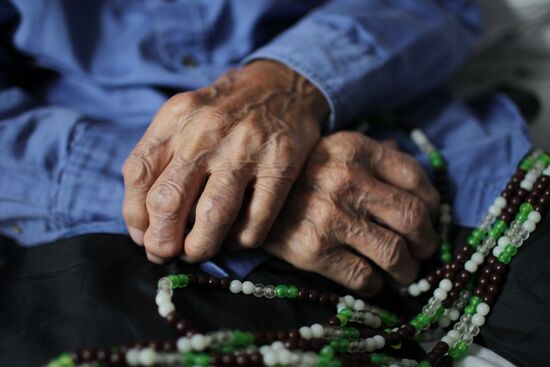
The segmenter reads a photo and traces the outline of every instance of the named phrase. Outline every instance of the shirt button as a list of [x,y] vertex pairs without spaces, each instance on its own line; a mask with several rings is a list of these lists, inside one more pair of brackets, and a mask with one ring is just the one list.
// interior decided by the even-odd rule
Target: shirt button
[[186,66],[187,67],[195,67],[197,66],[197,62],[195,58],[192,56],[187,54],[183,56],[181,61],[182,65]]

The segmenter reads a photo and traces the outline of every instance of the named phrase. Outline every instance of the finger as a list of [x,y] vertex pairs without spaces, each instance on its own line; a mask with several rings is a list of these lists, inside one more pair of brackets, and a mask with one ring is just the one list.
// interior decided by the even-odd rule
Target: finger
[[125,162],[122,169],[125,190],[122,208],[123,215],[130,235],[134,242],[139,245],[143,245],[143,237],[149,223],[149,218],[146,207],[146,197],[149,190],[157,178],[167,165],[169,156],[165,151],[165,147],[161,144],[157,145],[149,143],[147,139],[143,138],[134,149]]
[[439,202],[439,196],[429,179],[424,171],[414,158],[388,146],[383,144],[378,146],[380,151],[377,155],[377,158],[373,160],[373,166],[376,176],[389,184],[407,191],[421,198],[432,212],[436,212]]
[[237,244],[243,247],[250,248],[260,246],[267,235],[281,209],[290,190],[292,181],[291,179],[275,178],[258,175],[251,194],[249,205],[245,208],[243,208],[245,212],[236,227],[235,236]]
[[358,189],[364,191],[364,199],[356,203],[357,208],[362,216],[366,218],[370,215],[379,223],[383,224],[404,237],[410,246],[412,255],[418,259],[425,259],[432,255],[436,249],[437,241],[437,236],[432,225],[429,212],[425,203],[417,197],[405,191],[400,190],[375,179],[369,178],[366,175],[363,180],[363,189]]
[[185,226],[189,212],[201,187],[204,176],[204,170],[195,165],[187,163],[181,160],[173,160],[161,174],[148,193],[146,199],[146,205],[149,216],[149,225],[144,236],[145,248],[151,261],[160,262],[181,254]]
[[182,259],[189,262],[195,262],[205,260],[215,255],[218,251],[228,231],[235,220],[240,209],[244,194],[250,178],[242,172],[234,171],[225,171],[212,174],[208,180],[197,204],[195,216],[195,221],[192,230],[186,238],[184,242]]
[[395,233],[372,222],[368,222],[352,219],[349,230],[344,234],[346,243],[363,255],[375,263],[399,283],[403,284],[407,284],[415,280],[419,270],[419,264],[412,256],[403,237]]
[[359,291],[364,295],[373,296],[381,290],[383,286],[383,280],[381,274],[372,267],[367,260],[343,247],[336,248],[332,253],[323,260],[319,262],[316,272],[346,287],[355,291]]

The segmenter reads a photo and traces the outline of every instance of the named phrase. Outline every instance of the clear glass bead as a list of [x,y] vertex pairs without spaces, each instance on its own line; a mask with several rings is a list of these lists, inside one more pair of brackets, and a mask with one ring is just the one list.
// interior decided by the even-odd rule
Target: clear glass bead
[[467,314],[463,314],[460,318],[460,322],[466,323],[464,324],[470,323],[472,316]]
[[453,329],[460,333],[460,334],[464,333],[466,329],[466,325],[462,322],[458,322],[454,325]]
[[253,294],[254,296],[259,297],[263,297],[264,295],[264,285],[259,283],[254,285]]
[[349,344],[348,348],[348,352],[353,353],[357,352],[359,348],[359,345],[360,343],[356,341],[351,341]]
[[490,237],[486,237],[483,242],[483,245],[485,245],[491,248],[495,246],[496,242],[496,239],[494,237],[488,236]]
[[468,330],[466,331],[474,337],[478,335],[480,331],[479,327],[473,324],[470,324],[467,329]]
[[520,239],[522,242],[526,240],[529,236],[530,234],[531,233],[522,227],[518,232],[518,235]]
[[166,277],[164,277],[158,280],[157,287],[158,289],[167,290],[171,290],[172,288],[172,284],[171,280]]
[[270,285],[269,285],[265,287],[263,291],[264,293],[264,297],[270,299],[275,298],[276,296],[276,291],[274,286]]
[[424,313],[431,318],[432,317],[434,316],[437,310],[437,307],[434,307],[434,305],[429,304],[425,306],[424,306],[422,310],[423,312]]
[[471,344],[473,341],[473,336],[470,334],[466,332],[461,336],[461,340],[465,342],[467,344]]

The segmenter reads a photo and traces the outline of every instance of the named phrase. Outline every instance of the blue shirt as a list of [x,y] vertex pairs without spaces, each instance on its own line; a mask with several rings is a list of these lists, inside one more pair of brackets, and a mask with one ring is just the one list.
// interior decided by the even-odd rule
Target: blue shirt
[[[455,224],[474,226],[530,147],[524,124],[515,107],[503,96],[489,96],[467,104],[448,94],[434,91],[464,59],[480,31],[479,13],[471,0],[336,0],[330,1],[292,0],[111,0],[77,1],[65,0],[14,0],[0,3],[0,23],[3,39],[0,50],[0,232],[29,247],[61,238],[89,232],[127,233],[121,212],[123,185],[120,168],[156,112],[171,93],[205,87],[230,68],[261,58],[280,61],[308,78],[324,93],[332,111],[324,127],[326,133],[345,128],[349,123],[366,115],[400,107],[409,121],[425,130],[449,163]],[[214,274],[243,276],[266,257],[256,251],[224,254],[202,266]],[[405,150],[426,162],[400,131],[383,128],[372,132],[373,136],[397,138]]]

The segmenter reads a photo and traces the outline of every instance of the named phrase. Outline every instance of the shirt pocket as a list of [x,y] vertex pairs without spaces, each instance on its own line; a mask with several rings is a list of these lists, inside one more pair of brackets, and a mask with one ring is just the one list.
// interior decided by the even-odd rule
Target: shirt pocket
[[199,2],[192,1],[174,0],[168,1],[150,0],[146,0],[146,7],[151,16],[154,30],[157,49],[162,63],[171,69],[177,70],[183,68],[196,66],[196,65],[207,62],[206,37],[203,25],[203,18]]

